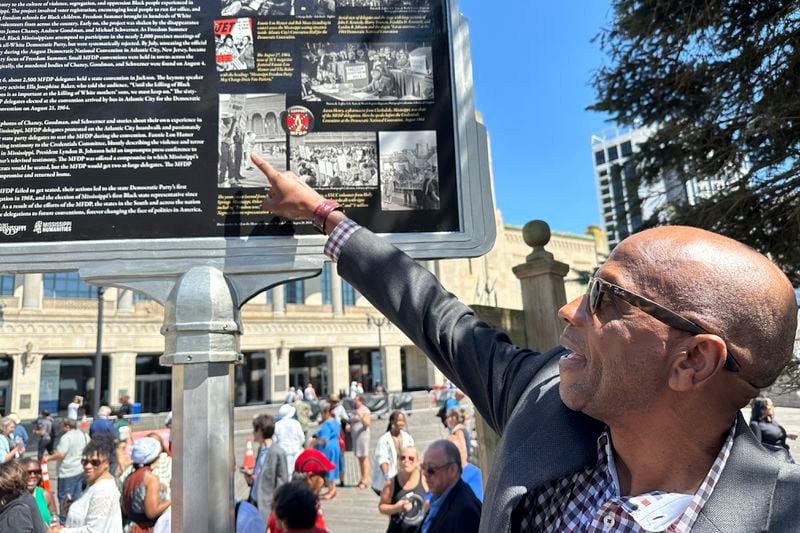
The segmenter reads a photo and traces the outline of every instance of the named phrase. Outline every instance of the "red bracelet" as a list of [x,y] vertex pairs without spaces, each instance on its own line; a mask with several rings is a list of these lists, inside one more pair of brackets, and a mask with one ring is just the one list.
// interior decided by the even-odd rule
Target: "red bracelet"
[[329,215],[334,211],[343,211],[343,207],[338,203],[334,201],[326,199],[319,203],[314,210],[313,213],[312,223],[315,228],[324,234],[325,223]]

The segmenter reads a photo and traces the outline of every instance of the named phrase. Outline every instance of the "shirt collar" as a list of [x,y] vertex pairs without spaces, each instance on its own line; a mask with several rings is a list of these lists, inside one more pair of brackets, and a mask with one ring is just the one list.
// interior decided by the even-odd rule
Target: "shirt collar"
[[458,482],[460,478],[457,478],[444,492],[437,496],[432,494],[431,499],[431,507],[435,504],[439,504],[451,492],[453,488]]
[[598,437],[598,466],[602,468],[608,477],[615,499],[619,500],[622,508],[646,531],[686,531],[690,530],[701,510],[710,497],[718,481],[727,462],[733,444],[736,424],[734,420],[723,445],[700,486],[693,495],[673,492],[653,491],[634,496],[620,497],[621,490],[614,460],[613,448],[608,428]]

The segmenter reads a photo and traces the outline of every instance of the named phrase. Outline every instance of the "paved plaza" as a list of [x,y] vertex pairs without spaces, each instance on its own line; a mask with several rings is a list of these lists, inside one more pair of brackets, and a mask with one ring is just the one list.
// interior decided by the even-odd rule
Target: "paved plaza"
[[[370,489],[358,490],[354,487],[358,480],[357,463],[351,451],[346,453],[345,480],[346,486],[337,489],[337,496],[334,500],[322,502],[324,514],[331,533],[379,533],[385,531],[388,523],[388,518],[378,512],[378,496]],[[407,418],[407,429],[412,435],[421,454],[432,441],[447,437],[447,432],[435,415],[436,410],[428,407],[427,396],[417,395],[414,402],[415,408]],[[235,432],[234,439],[236,460],[241,463],[246,447],[246,440],[252,436],[251,420],[254,415],[261,412],[276,413],[279,405],[268,405],[261,407],[237,408],[235,412]],[[800,408],[776,407],[777,420],[789,433],[800,434]],[[377,440],[387,429],[387,418],[373,421],[371,436],[371,448],[374,449]],[[237,500],[247,498],[248,488],[242,476],[237,473],[235,480],[235,496]],[[790,441],[792,454],[796,456],[800,455],[800,441]],[[56,463],[50,463],[50,471],[55,473]],[[749,420],[749,408],[743,411],[745,418]],[[155,420],[164,419],[157,416]]]
[[[331,533],[380,533],[385,531],[388,524],[388,518],[380,514],[377,509],[379,497],[369,489],[361,491],[355,489],[353,485],[358,482],[357,465],[352,453],[348,452],[346,456],[346,480],[347,487],[338,489],[335,500],[322,502],[324,515]],[[408,430],[415,439],[418,448],[422,454],[429,443],[440,438],[446,438],[447,432],[436,417],[433,409],[414,410],[408,418]],[[788,433],[800,434],[800,408],[786,408],[776,407],[777,421],[786,428]],[[386,419],[374,422],[371,434],[371,445],[374,449],[376,441],[386,430]],[[237,498],[246,497],[247,487],[240,478],[236,485]],[[244,435],[237,435],[237,459],[241,456],[244,446]],[[792,454],[796,456],[800,455],[800,441],[790,441]],[[749,408],[742,411],[746,420],[749,420]]]

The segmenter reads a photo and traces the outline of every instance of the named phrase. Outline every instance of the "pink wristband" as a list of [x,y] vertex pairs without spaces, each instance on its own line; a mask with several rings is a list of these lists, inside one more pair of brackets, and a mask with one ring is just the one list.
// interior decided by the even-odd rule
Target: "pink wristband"
[[334,211],[343,211],[342,205],[334,201],[326,199],[319,203],[314,210],[313,214],[312,223],[315,228],[324,234],[324,229],[325,223],[329,215]]

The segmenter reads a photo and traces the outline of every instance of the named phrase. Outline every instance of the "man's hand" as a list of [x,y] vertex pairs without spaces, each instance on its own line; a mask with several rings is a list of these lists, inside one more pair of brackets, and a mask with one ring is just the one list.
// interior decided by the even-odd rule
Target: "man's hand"
[[324,199],[321,195],[291,172],[280,172],[254,152],[251,155],[251,160],[266,176],[270,185],[263,203],[262,208],[285,218],[292,219],[311,220],[315,209]]

